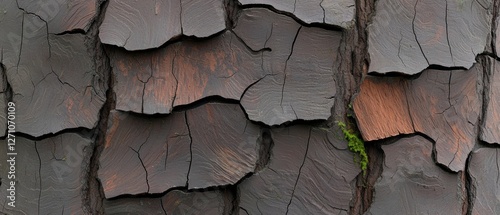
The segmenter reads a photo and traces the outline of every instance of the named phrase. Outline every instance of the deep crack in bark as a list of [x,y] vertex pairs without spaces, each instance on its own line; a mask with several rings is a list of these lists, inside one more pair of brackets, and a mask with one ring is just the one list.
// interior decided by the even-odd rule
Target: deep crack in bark
[[92,143],[89,147],[90,149],[84,157],[85,162],[89,162],[86,166],[87,170],[84,177],[85,181],[82,187],[82,202],[84,214],[104,214],[103,201],[105,198],[103,188],[98,178],[99,160],[103,147],[105,143],[110,111],[115,108],[115,98],[113,89],[114,85],[114,76],[109,63],[109,58],[106,54],[102,45],[97,37],[98,28],[103,21],[105,12],[109,2],[101,0],[97,2],[98,12],[89,28],[88,33],[89,37],[86,37],[86,42],[88,51],[97,51],[94,57],[94,64],[96,71],[93,77],[94,80],[97,76],[97,81],[101,80],[103,89],[105,89],[107,84],[107,90],[104,95],[105,97],[105,101],[99,113],[99,119],[96,126],[93,130]]
[[192,152],[193,139],[191,133],[191,132],[187,115],[187,111],[184,112],[185,116],[185,120],[188,131],[188,133],[190,140],[190,162],[187,175],[186,187],[189,189],[189,181],[190,173],[192,165],[193,159],[193,150]]

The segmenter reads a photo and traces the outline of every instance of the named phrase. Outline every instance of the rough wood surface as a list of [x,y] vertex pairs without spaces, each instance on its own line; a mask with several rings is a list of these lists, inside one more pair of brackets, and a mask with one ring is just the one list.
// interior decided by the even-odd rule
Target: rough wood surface
[[[266,9],[248,9],[243,12],[235,29],[236,34],[240,36],[251,47],[259,49],[271,49],[271,53],[263,52],[262,59],[263,69],[269,74],[248,88],[241,100],[242,105],[251,120],[263,122],[268,125],[278,125],[282,123],[299,119],[308,120],[326,119],[331,115],[330,111],[334,104],[336,92],[336,84],[334,76],[338,69],[337,56],[341,38],[341,33],[312,27],[301,27],[282,15],[276,15]],[[251,33],[264,23],[267,23],[261,34]]]
[[[16,150],[17,154],[15,163],[16,169],[15,173],[16,189],[16,208],[7,206],[7,185],[11,180],[7,178],[9,167],[6,162],[1,164],[1,175],[2,188],[0,191],[0,205],[3,213],[12,214],[83,214],[83,202],[81,194],[83,183],[85,180],[88,162],[85,158],[85,150],[89,150],[90,140],[74,133],[66,133],[52,137],[39,141],[34,141],[20,137],[16,137]],[[7,155],[7,147],[0,147],[0,159],[6,161],[11,158]],[[7,146],[7,140],[0,141],[3,146]]]
[[[333,106],[336,93],[336,84],[334,77],[338,65],[336,61],[341,36],[339,32],[328,31],[318,28],[302,27],[292,19],[272,12],[266,9],[246,9],[242,15],[234,31],[236,35],[229,31],[219,36],[203,41],[183,41],[158,50],[133,53],[118,49],[111,49],[111,60],[116,80],[115,91],[117,95],[117,109],[149,114],[160,113],[170,113],[173,107],[189,104],[209,96],[217,96],[237,100],[241,98],[241,102],[251,120],[263,122],[269,125],[274,125],[299,119],[306,120],[327,119]],[[267,28],[263,31],[258,28],[269,20],[273,20],[273,24],[266,24]],[[197,58],[190,57],[192,53],[199,53]],[[246,32],[260,32],[247,34]],[[144,65],[144,61],[151,62]]]
[[103,43],[123,47],[128,50],[142,50],[156,48],[173,39],[182,35],[201,37],[207,37],[217,33],[225,29],[225,15],[222,0],[197,1],[193,0],[165,1],[155,1],[111,0],[107,9],[105,18],[100,28],[99,37]]
[[287,209],[294,192],[294,186],[299,176],[301,167],[307,152],[310,128],[297,126],[285,129],[286,130],[279,132],[273,132],[274,147],[273,148],[274,153],[271,156],[269,165],[260,172],[255,173],[253,176],[244,181],[239,185],[240,199],[240,214],[273,214],[286,214]]
[[210,103],[205,105],[186,111],[186,116],[192,142],[192,159],[188,181],[188,188],[193,189],[234,184],[244,177],[248,174],[254,171],[258,156],[259,147],[257,140],[260,134],[260,127],[247,120],[243,111],[239,105],[233,104],[224,104]]
[[[231,32],[225,32],[219,36],[208,41],[189,41],[184,44],[180,45],[178,55],[176,59],[176,76],[179,83],[175,100],[174,106],[189,104],[203,98],[210,96],[218,96],[229,99],[239,100],[247,87],[253,83],[266,75],[261,68],[259,54],[250,50]],[[194,52],[197,57],[192,57]]]
[[[293,126],[288,128],[276,129],[272,132],[274,142],[273,153],[268,166],[241,183],[239,187],[240,197],[240,214],[347,214],[352,194],[350,184],[360,171],[354,163],[351,152],[344,148],[340,149],[335,146],[346,145],[345,141],[340,137],[326,131],[305,126]],[[340,195],[320,195],[320,193],[336,193]]]
[[164,210],[166,214],[220,214],[229,213],[226,210],[229,206],[224,200],[223,192],[219,191],[206,191],[198,192],[200,191],[187,192],[177,191],[173,191],[166,194],[162,199],[162,203]]
[[481,110],[482,76],[483,70],[481,65],[477,64],[469,70],[426,70],[417,78],[413,80],[401,78],[395,78],[391,81],[378,78],[368,78],[362,85],[360,95],[354,102],[354,109],[358,120],[359,126],[365,140],[376,140],[398,135],[420,132],[432,138],[436,143],[436,153],[437,162],[446,166],[453,171],[464,170],[467,157],[475,144],[477,136],[477,127]]
[[493,144],[493,143],[500,144],[500,79],[500,64],[498,64],[498,61],[492,58],[488,57],[487,62],[489,71],[483,71],[488,74],[489,78],[488,83],[490,85],[485,87],[486,92],[484,97],[485,103],[483,103],[485,111],[483,118],[485,123],[481,127],[481,134],[480,136],[482,141]]
[[471,182],[475,189],[475,196],[473,204],[472,213],[473,215],[488,214],[500,214],[500,198],[499,200],[500,192],[499,184],[500,176],[500,160],[499,162],[500,152],[499,148],[482,148],[473,152],[470,161],[468,172],[470,174]]
[[24,10],[25,12],[34,14],[40,18],[43,23],[34,23],[26,22],[27,25],[34,24],[32,27],[41,24],[47,24],[49,33],[57,34],[78,31],[82,31],[86,32],[90,27],[96,16],[96,11],[98,4],[98,0],[44,0],[15,0],[17,3],[20,9]]
[[[499,186],[500,94],[498,61],[500,0],[403,0],[142,0],[0,0],[0,111],[0,175],[0,214],[205,214],[209,215],[300,214],[470,214],[500,214]],[[9,169],[6,135],[6,105],[10,100],[16,104],[16,208],[8,207]],[[366,171],[361,170],[352,149],[365,151],[369,158]],[[353,146],[353,136],[359,131],[364,138],[365,148]],[[349,132],[343,134],[337,122],[344,122]]]
[[225,20],[226,14],[224,8],[224,0],[181,0],[182,4],[181,10],[182,29],[184,35],[188,36],[203,37],[207,37],[217,33],[221,31],[226,28],[225,24]]
[[363,81],[360,87],[360,91],[354,100],[353,107],[357,117],[356,117],[359,127],[364,139],[368,141],[382,139],[401,134],[409,134],[414,133],[413,124],[411,120],[410,111],[407,98],[406,91],[408,87],[408,81],[399,77],[383,78],[368,76]]
[[[93,128],[98,120],[99,111],[103,104],[107,86],[101,84],[107,78],[97,68],[94,61],[95,53],[88,52],[88,42],[83,34],[67,34],[61,35],[47,34],[47,25],[36,15],[18,10],[15,2],[8,5],[9,11],[4,18],[9,22],[0,22],[0,28],[9,28],[14,25],[18,25],[23,28],[14,27],[12,32],[1,32],[6,37],[1,40],[2,54],[2,62],[6,69],[6,77],[12,89],[13,99],[17,106],[16,119],[16,131],[35,136],[39,136],[50,133],[55,133],[65,129],[81,127]],[[33,23],[44,23],[39,26]]]
[[[152,51],[130,52],[119,49],[110,49],[111,63],[116,80],[114,90],[117,96],[116,109],[148,114],[161,113],[170,113],[174,106],[186,105],[210,96],[218,96],[230,99],[239,100],[246,88],[266,74],[262,73],[260,56],[250,50],[229,31],[217,37],[203,41],[185,41],[173,44],[167,47]],[[197,56],[193,57],[194,52]]]
[[105,18],[100,28],[99,37],[103,43],[123,47],[128,50],[137,50],[155,48],[160,46],[169,40],[182,34],[181,15],[181,1],[156,1],[110,0],[106,12]]
[[343,214],[347,215],[353,195],[351,184],[359,173],[360,174],[359,164],[354,162],[354,154],[347,149],[347,143],[342,135],[335,134],[332,132],[319,129],[312,129],[308,141],[309,143],[306,156],[299,173],[300,175],[296,182],[295,189],[292,199],[288,208],[289,214]]
[[105,145],[100,160],[99,176],[107,199],[125,194],[162,193],[172,188],[179,187],[187,187],[193,189],[234,184],[249,173],[254,172],[259,147],[257,143],[260,133],[259,127],[246,120],[243,112],[239,106],[234,104],[220,104],[214,103],[205,105],[183,112],[175,112],[166,116],[146,116],[113,111],[111,113]]
[[137,198],[124,198],[113,200],[104,200],[104,210],[106,214],[135,214],[139,215],[168,214],[209,214],[207,215],[223,214],[225,209],[224,199],[221,192],[217,191],[191,192],[185,192],[177,190],[173,190],[160,197],[153,198],[149,197]]
[[112,68],[115,78],[114,91],[116,95],[116,110],[131,111],[138,113],[147,113],[151,114],[158,113],[170,113],[173,107],[173,101],[175,97],[177,82],[172,71],[175,52],[170,52],[159,50],[137,52],[129,53],[119,49],[108,49],[111,61]]
[[162,117],[154,117],[142,116],[113,111],[110,117],[106,141],[100,160],[99,176],[104,190],[105,196],[109,198],[125,194],[156,193],[162,193],[170,188],[186,186],[186,182],[190,166],[191,156],[190,147],[191,141],[187,124],[186,123],[184,113],[174,113],[168,116]]
[[468,155],[474,146],[476,142],[478,134],[478,126],[481,109],[482,74],[483,70],[481,65],[476,64],[474,67],[467,71],[463,70],[441,71],[435,70],[431,70],[423,74],[417,79],[412,81],[412,85],[410,92],[409,106],[412,108],[411,114],[415,130],[428,135],[436,142],[436,161],[446,166],[451,170],[457,172],[465,169],[465,166]]
[[369,35],[368,39],[370,60],[369,72],[383,73],[394,72],[409,74],[419,73],[429,66],[434,65],[446,67],[463,67],[468,69],[476,62],[474,57],[484,51],[489,43],[489,37],[491,33],[491,27],[493,4],[493,0],[479,1],[472,0],[454,1],[410,0],[401,2],[396,0],[382,0],[376,2],[376,11],[373,21],[368,30]]
[[385,156],[384,166],[382,175],[375,185],[375,194],[373,203],[366,214],[440,214],[444,213],[449,214],[462,214],[463,193],[459,190],[460,182],[460,177],[456,174],[447,172],[434,164],[432,156],[432,143],[420,136],[403,137],[392,144],[382,146]]
[[280,11],[292,14],[303,22],[308,24],[315,23],[322,23],[347,28],[353,25],[355,13],[354,0],[284,0],[273,0],[269,1],[261,0],[239,0],[240,4],[249,6],[256,5],[265,5],[270,6]]

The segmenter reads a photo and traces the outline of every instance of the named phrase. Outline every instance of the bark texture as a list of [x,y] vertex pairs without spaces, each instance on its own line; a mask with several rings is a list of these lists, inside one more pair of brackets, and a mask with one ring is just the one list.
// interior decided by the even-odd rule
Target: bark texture
[[[190,214],[227,215],[291,214],[474,214],[500,214],[500,80],[499,0],[268,0],[76,0],[0,0],[0,181],[0,214]],[[15,184],[15,208],[8,204],[13,180]],[[12,155],[15,159],[15,179],[9,178],[12,173]],[[16,156],[9,147],[14,135]],[[15,119],[9,108],[10,101],[15,105]],[[342,129],[338,122],[346,124],[347,131]]]

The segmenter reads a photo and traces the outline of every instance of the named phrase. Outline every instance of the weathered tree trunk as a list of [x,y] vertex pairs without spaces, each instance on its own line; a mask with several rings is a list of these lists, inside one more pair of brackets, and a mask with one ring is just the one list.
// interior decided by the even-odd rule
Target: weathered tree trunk
[[0,110],[0,179],[1,214],[241,214],[500,214],[500,66],[496,67],[500,45],[497,39],[499,0],[377,0],[113,0],[1,0],[0,5]]

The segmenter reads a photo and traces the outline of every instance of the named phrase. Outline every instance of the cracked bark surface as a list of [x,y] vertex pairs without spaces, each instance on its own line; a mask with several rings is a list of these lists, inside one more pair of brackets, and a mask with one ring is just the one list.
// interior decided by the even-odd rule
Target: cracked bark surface
[[[350,204],[353,194],[351,184],[360,172],[359,165],[354,162],[353,155],[347,148],[347,143],[342,136],[331,131],[327,131],[319,129],[312,129],[309,139],[308,150],[301,168],[300,174],[295,186],[292,199],[288,208],[288,214],[348,214]],[[330,195],[321,195],[326,193]]]
[[485,111],[483,118],[485,123],[481,127],[481,132],[480,139],[488,143],[495,144],[493,143],[500,144],[500,123],[498,123],[500,120],[500,65],[497,65],[498,61],[495,59],[487,57],[485,66],[487,77],[486,84],[488,84],[485,88],[485,95],[483,104]]
[[[244,9],[234,30],[236,34],[252,48],[257,50],[270,49],[270,52],[262,52],[262,69],[269,75],[256,82],[247,89],[240,101],[250,120],[262,122],[268,125],[278,125],[283,123],[300,119],[309,120],[327,119],[331,115],[330,111],[334,104],[336,92],[335,74],[338,70],[338,62],[336,61],[342,33],[313,27],[302,27],[290,18],[283,15],[276,14],[266,9]],[[264,30],[259,29],[264,25]]]
[[[100,167],[98,176],[101,181],[106,198],[110,198],[125,194],[160,193],[172,188],[185,186],[191,159],[190,150],[190,145],[191,141],[183,112],[176,113],[163,117],[152,117],[130,114],[117,111],[112,111],[110,115],[106,140],[103,151],[100,157]],[[136,186],[128,186],[133,183]]]
[[459,188],[461,185],[460,175],[447,172],[442,169],[435,164],[432,158],[433,147],[431,142],[422,137],[418,136],[405,137],[401,138],[389,145],[383,145],[382,148],[385,154],[385,158],[382,175],[376,183],[374,201],[366,214],[439,214],[443,213],[450,214],[462,214],[462,208],[463,194]]
[[260,134],[260,128],[245,119],[244,113],[238,105],[210,103],[184,112],[175,112],[166,116],[146,116],[116,111],[111,112],[105,145],[100,160],[99,178],[101,181],[106,198],[111,198],[127,194],[133,195],[146,193],[155,194],[162,193],[172,188],[183,187],[190,189],[195,189],[234,184],[249,173],[253,172],[256,164],[259,147],[257,140]]
[[469,172],[475,191],[475,197],[471,214],[475,215],[482,214],[496,214],[500,213],[500,188],[499,190],[500,182],[500,159],[499,161],[500,151],[498,148],[481,148],[472,153],[468,172]]
[[198,1],[194,0],[163,1],[159,0],[151,1],[115,0],[110,0],[105,18],[100,28],[99,37],[103,43],[123,47],[127,50],[142,50],[156,48],[182,35],[199,37],[200,38],[207,37],[217,33],[225,29],[225,17],[223,1],[219,0]]
[[[16,207],[14,208],[7,206],[7,185],[10,180],[6,177],[10,166],[2,164],[1,168],[2,176],[1,181],[4,188],[0,192],[0,201],[2,212],[9,214],[79,214],[83,213],[83,202],[80,194],[82,186],[81,181],[85,179],[85,172],[87,163],[85,155],[85,150],[89,150],[88,146],[91,144],[91,140],[76,133],[66,133],[51,137],[39,141],[35,141],[20,137],[16,137],[16,150],[19,154],[15,157],[16,163]],[[2,147],[0,157],[3,160],[8,160],[7,151],[7,147]],[[7,141],[2,139],[1,143],[7,146]]]
[[481,108],[483,84],[482,79],[483,67],[477,64],[469,70],[426,70],[417,79],[393,78],[383,78],[368,77],[362,85],[360,94],[354,101],[354,108],[361,132],[365,140],[377,140],[401,134],[421,133],[427,135],[435,141],[436,155],[437,162],[447,167],[451,170],[457,172],[465,169],[467,156],[474,147]]
[[98,2],[97,0],[78,0],[74,1],[58,0],[43,1],[39,0],[16,0],[18,6],[27,12],[35,14],[48,24],[48,32],[54,34],[63,34],[69,32],[82,31],[86,33],[96,15]]
[[107,214],[138,214],[140,215],[161,214],[223,214],[225,210],[225,207],[222,193],[220,191],[186,192],[174,190],[167,193],[161,197],[124,198],[113,200],[105,200],[104,205],[106,215]]
[[[228,31],[216,37],[200,41],[186,40],[155,50],[130,53],[121,49],[109,48],[111,62],[116,79],[114,90],[117,95],[117,109],[119,110],[150,114],[159,113],[170,113],[174,107],[189,104],[210,96],[219,96],[230,99],[240,100],[251,120],[264,122],[270,126],[299,119],[306,120],[326,119],[331,115],[330,111],[334,104],[336,89],[334,74],[337,70],[337,54],[342,34],[317,28],[302,27],[291,18],[277,14],[266,9],[246,9],[241,16],[234,31]],[[257,31],[262,25],[267,26],[267,32]],[[301,50],[314,50],[313,54],[306,54]],[[197,58],[190,57],[193,52],[200,53]],[[264,18],[250,19],[262,15]],[[294,48],[302,51],[293,53]],[[263,24],[269,20],[273,24]],[[291,31],[295,37],[290,37]],[[259,32],[248,34],[245,32]],[[279,96],[279,100],[273,98]]]
[[[359,127],[364,139],[369,141],[372,140],[382,139],[401,134],[410,134],[415,132],[411,119],[410,108],[406,92],[408,87],[408,80],[398,77],[381,78],[372,76],[367,76],[363,81],[360,87],[360,93],[356,97],[353,104],[353,108],[356,114],[356,117]],[[374,115],[378,117],[363,117],[368,115]]]
[[[92,128],[97,124],[99,110],[104,102],[104,94],[107,88],[103,83],[106,79],[94,62],[95,53],[88,52],[89,44],[84,35],[78,34],[70,34],[60,35],[50,34],[48,30],[50,23],[46,22],[36,15],[19,10],[14,1],[7,5],[9,9],[4,18],[10,22],[1,22],[1,27],[9,28],[14,25],[12,32],[5,32],[1,40],[2,62],[6,69],[6,78],[12,89],[13,99],[17,106],[16,125],[17,131],[34,136],[40,136],[51,133],[55,133],[65,129],[81,127]],[[50,112],[44,113],[37,110],[46,110]]]
[[[274,145],[269,164],[262,170],[244,181],[239,185],[240,199],[240,214],[343,214],[347,214],[349,203],[353,195],[350,184],[360,172],[359,168],[354,164],[351,153],[346,149],[347,145],[342,137],[328,131],[310,127],[297,125],[285,128],[277,128],[272,130]],[[337,193],[334,195],[320,195],[327,193]]]
[[355,0],[343,0],[339,1],[331,0],[274,0],[270,1],[258,0],[238,0],[242,5],[251,7],[255,6],[264,5],[269,6],[275,9],[292,15],[307,24],[316,23],[320,23],[338,26],[344,28],[349,28],[354,23],[355,13]]
[[192,142],[192,158],[188,181],[188,189],[206,188],[212,186],[220,186],[234,184],[251,172],[255,169],[258,157],[259,147],[257,140],[260,134],[260,127],[247,120],[243,111],[239,105],[233,104],[226,104],[208,103],[208,104],[185,111]]
[[[246,88],[254,82],[265,76],[260,66],[261,61],[258,53],[250,50],[230,31],[226,32],[217,37],[201,41],[189,40],[173,44],[164,48],[151,51],[129,52],[119,49],[111,49],[110,53],[111,63],[116,79],[114,90],[117,96],[116,109],[148,114],[161,113],[170,113],[172,109],[177,106],[186,105],[210,96],[218,96],[229,99],[239,100]],[[192,53],[198,53],[196,57],[192,57]]]
[[[0,107],[0,136],[5,137],[6,105],[8,101],[16,102],[17,172],[16,209],[7,206],[8,168],[6,147],[0,150],[0,214],[7,214],[253,214],[498,214],[500,206],[498,187],[499,183],[499,77],[497,73],[499,0],[465,0],[455,1],[407,0],[403,1],[321,0],[239,0],[172,0],[49,1],[13,0],[0,2]],[[369,159],[365,175],[336,123],[344,121],[353,134],[361,131]]]
[[452,68],[458,66],[469,70],[475,62],[476,55],[480,54],[486,50],[491,34],[491,28],[493,5],[493,0],[478,1],[474,0],[455,1],[409,0],[403,2],[391,0],[376,1],[376,13],[368,30],[369,55],[371,60],[368,72],[383,73],[395,72],[412,75],[419,73],[430,66],[434,65]]

